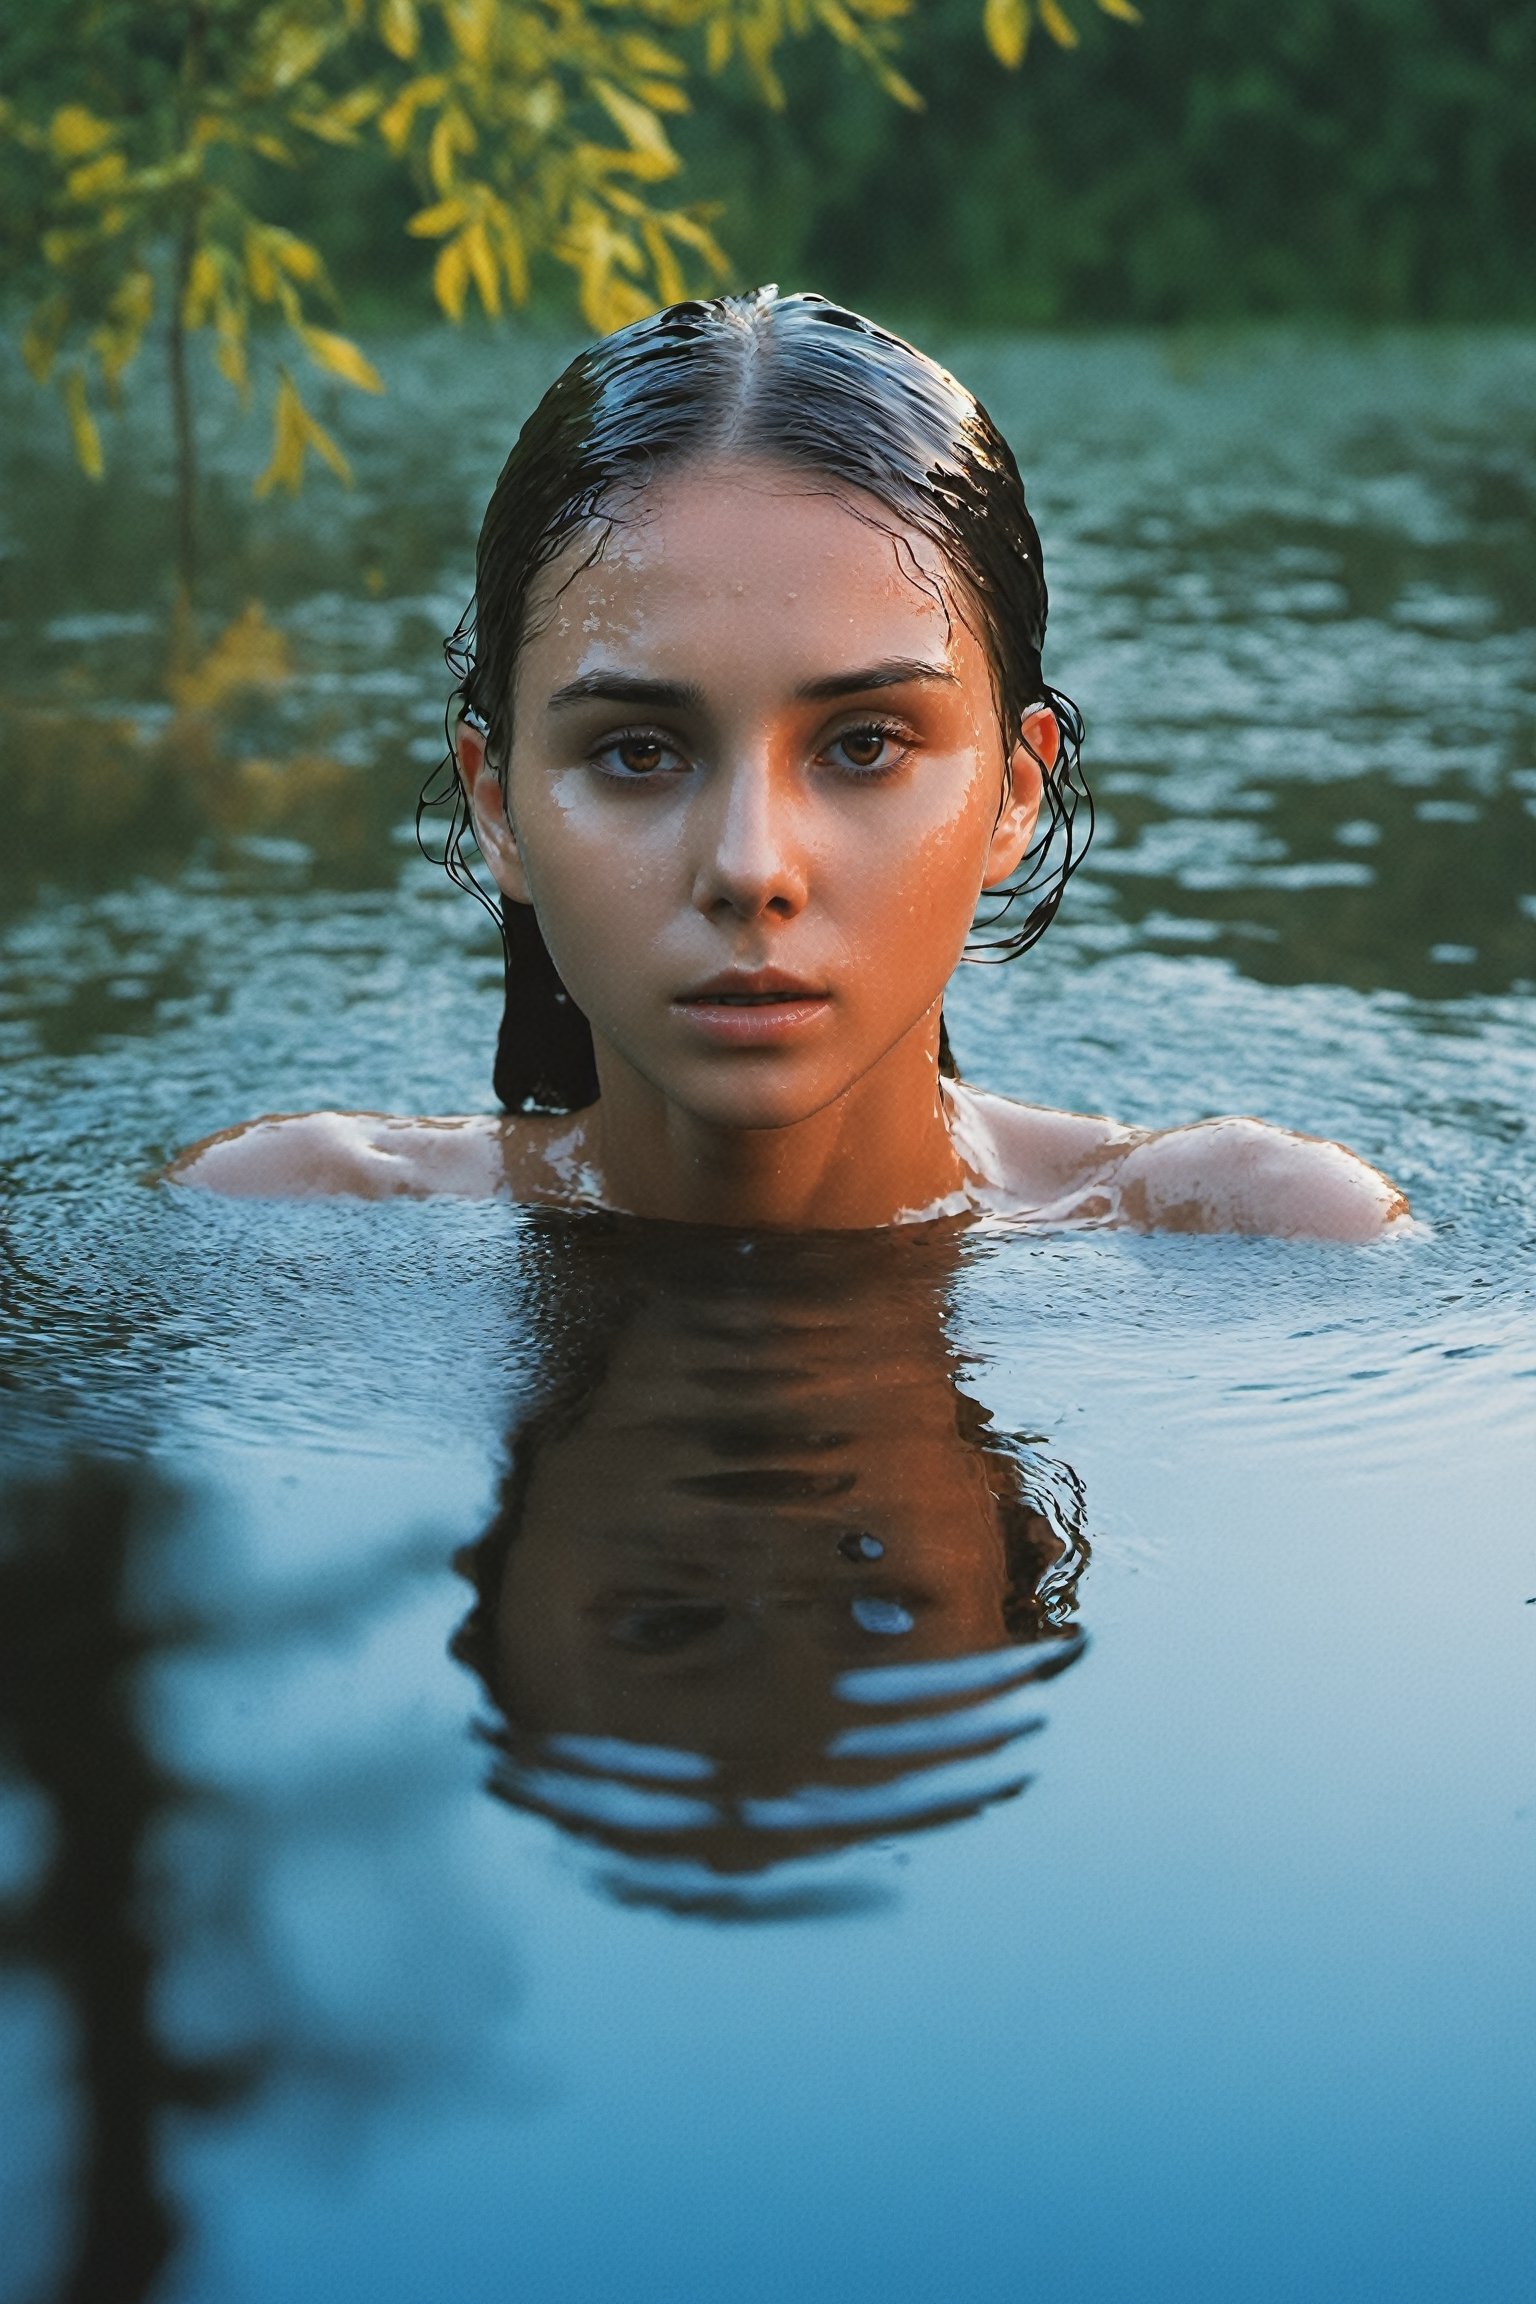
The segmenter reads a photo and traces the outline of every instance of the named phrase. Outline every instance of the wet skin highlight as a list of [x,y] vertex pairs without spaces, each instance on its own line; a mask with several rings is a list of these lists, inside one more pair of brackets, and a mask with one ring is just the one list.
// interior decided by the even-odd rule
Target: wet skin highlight
[[1059,734],[1048,706],[1027,713],[1016,746],[1004,748],[990,664],[940,552],[867,499],[776,464],[741,459],[684,465],[620,507],[604,535],[580,537],[539,579],[517,661],[509,758],[494,763],[476,726],[461,722],[456,753],[482,855],[504,897],[533,904],[560,977],[592,1027],[600,1100],[568,1118],[419,1122],[362,1115],[313,1115],[255,1123],[193,1148],[170,1171],[177,1180],[241,1193],[481,1194],[612,1207],[686,1221],[840,1229],[981,1209],[1051,1220],[1370,1239],[1405,1210],[1399,1194],[1343,1149],[1236,1119],[1153,1136],[1095,1118],[1012,1104],[938,1079],[939,1009],[983,890],[1005,880],[1026,853]]

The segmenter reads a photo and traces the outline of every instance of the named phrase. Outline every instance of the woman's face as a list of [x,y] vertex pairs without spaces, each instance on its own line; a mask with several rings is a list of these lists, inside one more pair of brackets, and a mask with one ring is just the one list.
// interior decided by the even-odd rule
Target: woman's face
[[516,671],[505,808],[476,733],[462,731],[459,756],[482,851],[505,894],[533,904],[560,976],[592,1025],[605,1097],[621,1072],[703,1122],[758,1129],[788,1126],[821,1111],[916,1040],[932,1053],[942,992],[961,952],[981,889],[1007,876],[1026,849],[1040,798],[1039,756],[1053,762],[1058,730],[1047,709],[1029,715],[1021,747],[1005,758],[985,652],[963,617],[942,555],[872,502],[773,463],[733,460],[683,467],[626,508],[591,566],[591,539],[577,540],[538,585]]

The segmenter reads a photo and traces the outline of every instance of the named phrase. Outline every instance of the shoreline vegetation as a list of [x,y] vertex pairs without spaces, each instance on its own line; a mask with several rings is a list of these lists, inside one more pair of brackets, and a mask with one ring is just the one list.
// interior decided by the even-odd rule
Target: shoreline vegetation
[[[1036,39],[1020,73],[1002,72],[987,51],[975,0],[926,0],[904,22],[900,61],[924,108],[897,106],[857,61],[817,43],[791,43],[777,61],[786,102],[770,110],[740,75],[699,83],[696,110],[670,124],[688,200],[719,205],[714,226],[730,260],[732,284],[808,285],[916,330],[1218,326],[1271,318],[1351,324],[1536,322],[1536,111],[1524,97],[1536,76],[1536,0],[1486,10],[1460,0],[1344,0],[1328,8],[1274,10],[1258,0],[1150,0],[1134,28],[1079,8],[1072,53]],[[374,153],[333,153],[325,177],[290,179],[282,222],[322,237],[357,329],[433,314],[430,265],[405,263],[411,194]],[[526,321],[567,334],[577,329],[563,275],[535,263]]]
[[546,20],[536,0],[188,0],[99,11],[86,0],[47,0],[0,44],[0,279],[31,302],[13,329],[21,368],[56,400],[81,470],[100,478],[122,384],[149,358],[160,376],[173,465],[179,630],[195,654],[212,538],[205,345],[230,399],[260,406],[270,429],[249,474],[257,498],[298,493],[316,467],[351,483],[347,409],[387,388],[367,346],[376,329],[483,314],[597,336],[688,294],[808,284],[919,339],[1103,327],[1226,327],[1244,321],[1527,324],[1536,316],[1536,115],[1522,99],[1536,61],[1536,0],[1334,0],[1276,11],[1260,0],[1099,0],[818,0],[739,13],[734,0],[702,0],[680,25],[668,0],[634,0]]

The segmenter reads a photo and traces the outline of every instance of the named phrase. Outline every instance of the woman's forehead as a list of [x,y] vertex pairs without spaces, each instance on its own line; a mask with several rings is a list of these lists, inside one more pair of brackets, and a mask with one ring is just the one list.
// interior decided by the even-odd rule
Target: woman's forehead
[[950,652],[957,626],[950,573],[937,546],[869,496],[789,467],[741,460],[693,466],[659,479],[615,508],[604,524],[573,538],[533,588],[524,647],[560,678],[587,669],[583,659],[597,647],[639,649],[750,643],[756,652],[772,642],[794,655],[881,645],[885,652]]

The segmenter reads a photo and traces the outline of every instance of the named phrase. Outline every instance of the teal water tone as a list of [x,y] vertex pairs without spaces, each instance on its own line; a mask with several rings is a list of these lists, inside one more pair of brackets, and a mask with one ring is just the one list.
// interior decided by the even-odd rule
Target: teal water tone
[[465,605],[477,508],[558,347],[424,338],[391,348],[389,399],[355,411],[358,489],[252,511],[249,437],[217,433],[207,554],[210,623],[260,598],[293,672],[212,707],[164,691],[167,514],[150,408],[131,401],[108,484],[90,491],[7,383],[0,658],[9,834],[0,868],[0,1442],[0,2298],[7,2304],[396,2304],[691,2299],[1083,2304],[1524,2304],[1536,2234],[1536,1464],[1532,1116],[1536,1108],[1536,341],[1520,335],[1289,336],[940,345],[1018,447],[1053,581],[1051,676],[1084,706],[1100,836],[1048,939],[1013,968],[962,971],[950,1015],[961,1067],[990,1086],[1153,1124],[1238,1109],[1348,1141],[1408,1189],[1421,1229],[1371,1250],[982,1229],[789,1244],[459,1205],[282,1207],[173,1196],[146,1181],[179,1143],[263,1109],[486,1109],[499,973],[490,925],[415,853],[413,798],[442,745],[441,638]]

